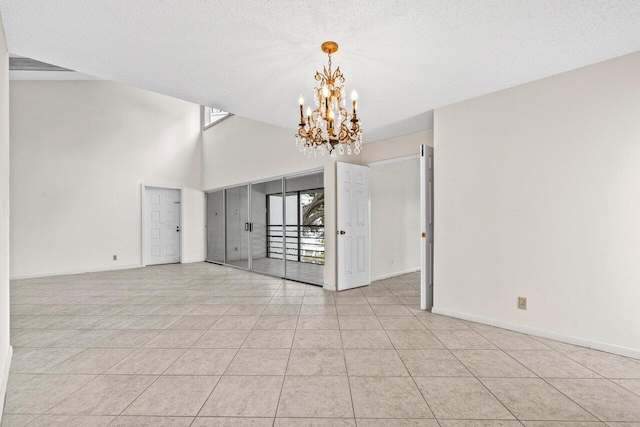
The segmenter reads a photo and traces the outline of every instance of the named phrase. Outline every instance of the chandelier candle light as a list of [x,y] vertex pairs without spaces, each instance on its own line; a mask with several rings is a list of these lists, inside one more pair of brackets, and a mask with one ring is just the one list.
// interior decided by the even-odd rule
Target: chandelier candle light
[[357,94],[354,89],[351,94],[352,106],[351,114],[345,109],[346,105],[344,85],[345,79],[338,66],[334,72],[332,68],[331,55],[339,49],[337,43],[328,40],[321,47],[323,52],[328,53],[328,68],[323,66],[323,72],[316,71],[315,78],[317,85],[314,89],[314,103],[316,108],[312,111],[308,106],[306,110],[306,119],[304,112],[304,97],[299,95],[300,119],[296,136],[296,144],[301,152],[305,153],[309,159],[313,155],[325,155],[325,148],[335,160],[338,154],[359,154],[362,147],[362,131],[360,122],[357,116]]

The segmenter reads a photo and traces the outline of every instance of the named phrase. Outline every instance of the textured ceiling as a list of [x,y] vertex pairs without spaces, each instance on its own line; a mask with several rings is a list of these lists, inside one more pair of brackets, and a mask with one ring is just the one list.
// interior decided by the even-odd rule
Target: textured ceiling
[[365,129],[365,142],[430,129],[434,108],[640,50],[640,0],[439,0],[349,1],[165,0],[0,0],[0,7],[10,52],[104,79],[113,80],[233,112],[238,115],[294,129],[298,118],[297,96],[301,92],[310,100],[314,72],[327,62],[319,47],[324,40],[335,40],[341,46],[333,61],[345,72],[348,94],[353,87],[359,91],[359,110]]

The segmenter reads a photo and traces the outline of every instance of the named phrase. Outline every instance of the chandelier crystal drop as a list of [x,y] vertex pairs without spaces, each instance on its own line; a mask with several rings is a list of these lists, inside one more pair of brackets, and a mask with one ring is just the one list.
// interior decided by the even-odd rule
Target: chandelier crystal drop
[[344,86],[345,78],[339,67],[333,70],[331,57],[338,49],[337,43],[328,41],[322,44],[322,51],[328,54],[328,67],[324,67],[322,72],[316,71],[315,78],[317,85],[314,89],[314,100],[315,110],[307,106],[305,116],[303,95],[299,95],[300,120],[296,137],[296,145],[308,158],[320,156],[324,156],[326,150],[334,160],[338,154],[359,154],[362,148],[362,130],[360,121],[357,116],[357,94],[354,89],[351,94],[352,110],[350,114],[346,108],[346,96]]

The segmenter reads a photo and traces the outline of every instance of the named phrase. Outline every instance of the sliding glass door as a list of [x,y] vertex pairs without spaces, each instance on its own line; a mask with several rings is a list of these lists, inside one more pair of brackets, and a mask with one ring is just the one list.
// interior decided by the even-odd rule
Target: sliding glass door
[[324,282],[324,203],[323,172],[308,174],[265,181],[208,192],[206,203],[207,227],[207,260],[274,276],[320,285]]
[[249,210],[249,185],[243,185],[238,187],[230,188],[225,190],[225,221],[226,239],[225,263],[231,265],[247,269],[249,268],[249,241],[248,243],[250,229]]
[[251,185],[251,221],[253,225],[251,233],[252,251],[252,270],[263,273],[281,277],[285,276],[285,269],[283,255],[283,222],[282,179],[270,181]]
[[207,253],[206,260],[214,262],[225,263],[225,245],[224,202],[224,190],[207,193],[206,200],[206,209]]
[[286,277],[291,279],[320,284],[324,283],[324,197],[323,172],[313,174],[293,177],[285,179],[286,203],[286,239],[285,243],[286,253]]

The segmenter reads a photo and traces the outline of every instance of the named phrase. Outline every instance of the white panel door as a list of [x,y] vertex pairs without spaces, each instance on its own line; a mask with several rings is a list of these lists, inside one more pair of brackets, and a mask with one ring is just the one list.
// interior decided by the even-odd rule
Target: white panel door
[[433,234],[434,230],[433,221],[433,205],[434,153],[432,147],[421,145],[420,150],[421,214],[421,227],[422,231],[421,246],[421,309],[425,310],[433,307]]
[[149,265],[175,263],[180,262],[180,190],[154,187],[146,187],[144,192],[145,214],[145,257],[144,264]]
[[338,273],[337,284],[337,290],[344,290],[370,284],[370,195],[369,171],[368,167],[346,163],[337,162],[337,171],[337,269]]

